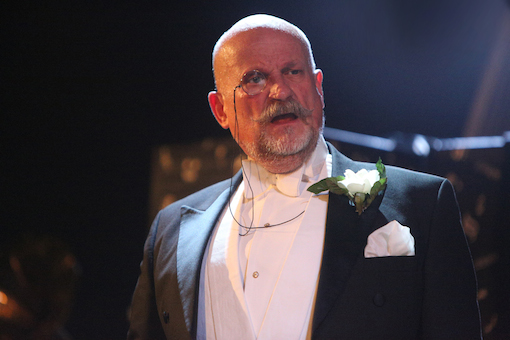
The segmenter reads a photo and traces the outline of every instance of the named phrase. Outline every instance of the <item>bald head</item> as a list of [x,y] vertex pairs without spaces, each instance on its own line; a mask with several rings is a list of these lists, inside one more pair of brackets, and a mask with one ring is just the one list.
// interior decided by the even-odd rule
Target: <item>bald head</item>
[[215,80],[218,89],[218,80],[226,77],[229,68],[235,61],[235,56],[232,55],[231,43],[234,38],[238,39],[242,39],[242,33],[254,30],[269,30],[276,31],[290,35],[298,41],[302,45],[303,51],[306,55],[311,69],[315,70],[315,63],[310,43],[304,32],[294,25],[282,19],[270,15],[262,14],[257,14],[243,18],[236,23],[220,37],[213,49],[212,61]]
[[[232,135],[244,152],[271,173],[287,173],[295,170],[305,162],[314,150],[323,126],[323,110],[322,71],[315,69],[310,43],[303,32],[295,26],[281,19],[267,15],[254,15],[241,20],[224,33],[215,46],[213,54],[213,62],[216,90],[209,93],[208,98],[211,109],[218,123],[225,129],[230,129]],[[246,92],[245,86],[261,86],[256,93]]]

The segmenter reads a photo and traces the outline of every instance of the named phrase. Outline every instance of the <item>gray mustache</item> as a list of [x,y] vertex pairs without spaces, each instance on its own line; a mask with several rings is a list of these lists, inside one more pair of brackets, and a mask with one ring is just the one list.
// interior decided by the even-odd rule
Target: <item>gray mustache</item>
[[313,110],[306,109],[298,102],[294,100],[290,100],[285,102],[274,102],[267,106],[263,111],[261,115],[258,119],[254,119],[254,121],[260,123],[264,124],[269,123],[276,117],[280,115],[285,114],[292,113],[296,115],[298,119],[303,119],[308,117],[312,114]]

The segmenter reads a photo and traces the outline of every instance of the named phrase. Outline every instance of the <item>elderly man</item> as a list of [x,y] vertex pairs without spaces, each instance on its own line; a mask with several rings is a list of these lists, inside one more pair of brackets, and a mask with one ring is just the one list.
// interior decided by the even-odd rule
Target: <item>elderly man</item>
[[131,309],[129,339],[448,339],[480,339],[480,326],[476,295],[476,283],[471,258],[461,226],[456,200],[451,184],[442,178],[391,167],[379,169],[375,182],[385,176],[386,181],[367,208],[356,209],[346,196],[331,191],[315,194],[306,189],[325,178],[363,169],[375,169],[374,165],[351,161],[325,142],[322,136],[324,102],[321,70],[316,69],[309,41],[301,30],[284,20],[266,15],[253,15],[239,21],[218,40],[213,52],[213,64],[217,90],[208,94],[211,109],[220,126],[229,130],[247,156],[241,171],[230,180],[218,183],[171,205],[158,214],[147,238],[141,270]]

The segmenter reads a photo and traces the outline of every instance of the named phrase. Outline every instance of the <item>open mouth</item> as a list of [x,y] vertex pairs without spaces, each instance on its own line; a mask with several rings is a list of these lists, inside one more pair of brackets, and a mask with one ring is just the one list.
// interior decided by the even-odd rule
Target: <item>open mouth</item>
[[282,114],[275,117],[271,120],[271,123],[279,124],[282,123],[286,123],[294,120],[298,118],[294,113],[284,113],[286,114]]

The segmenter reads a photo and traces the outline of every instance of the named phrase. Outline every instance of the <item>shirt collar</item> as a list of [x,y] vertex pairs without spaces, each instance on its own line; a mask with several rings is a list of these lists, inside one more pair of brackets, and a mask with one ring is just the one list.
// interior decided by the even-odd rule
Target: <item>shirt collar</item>
[[250,158],[242,161],[243,169],[243,178],[245,185],[244,195],[248,199],[256,197],[263,193],[272,186],[285,195],[293,197],[298,197],[306,188],[310,182],[315,182],[318,178],[323,167],[328,153],[327,147],[323,136],[321,135],[314,151],[308,161],[295,171],[287,174],[274,174],[269,172]]

